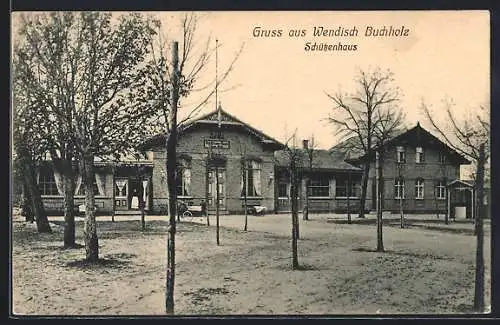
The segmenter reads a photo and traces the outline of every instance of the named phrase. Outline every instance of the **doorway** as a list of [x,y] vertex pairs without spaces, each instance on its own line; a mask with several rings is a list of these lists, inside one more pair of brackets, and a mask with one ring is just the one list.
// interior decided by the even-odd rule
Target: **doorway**
[[208,178],[209,184],[208,188],[209,198],[208,206],[211,210],[216,208],[217,192],[216,190],[217,184],[216,174],[218,177],[218,181],[219,189],[218,187],[219,197],[219,210],[226,210],[226,171],[224,168],[216,167],[211,167],[208,172]]

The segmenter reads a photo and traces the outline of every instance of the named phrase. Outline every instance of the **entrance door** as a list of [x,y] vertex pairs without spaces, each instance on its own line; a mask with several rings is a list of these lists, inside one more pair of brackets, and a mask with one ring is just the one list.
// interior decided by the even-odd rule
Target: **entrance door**
[[216,197],[217,199],[216,185],[217,183],[216,174],[218,174],[219,194],[219,210],[225,210],[226,206],[226,173],[225,169],[221,168],[211,168],[209,171],[209,200],[208,204],[209,208],[214,209],[216,208]]
[[139,184],[136,179],[132,178],[129,181],[129,188],[128,205],[128,209],[132,209],[134,210],[139,208],[139,197],[140,191]]

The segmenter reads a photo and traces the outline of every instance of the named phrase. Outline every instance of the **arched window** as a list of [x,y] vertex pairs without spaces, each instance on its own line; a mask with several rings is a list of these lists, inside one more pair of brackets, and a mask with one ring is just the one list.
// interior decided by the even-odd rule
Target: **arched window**
[[400,177],[400,178],[395,179],[394,190],[394,198],[397,199],[405,198],[405,184],[404,179]]
[[178,160],[176,174],[176,188],[177,196],[182,197],[187,197],[191,196],[191,161],[190,157],[184,156],[180,156]]
[[417,178],[415,184],[415,195],[416,199],[423,199],[424,197],[424,180],[421,178]]

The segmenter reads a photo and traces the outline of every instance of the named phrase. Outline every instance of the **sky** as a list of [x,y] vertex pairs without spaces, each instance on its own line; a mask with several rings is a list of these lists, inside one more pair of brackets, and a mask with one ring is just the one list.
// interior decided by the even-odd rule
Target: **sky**
[[[465,117],[481,105],[489,108],[490,96],[490,55],[489,12],[485,11],[250,11],[241,12],[221,11],[215,12],[206,11],[195,13],[198,18],[198,26],[195,36],[194,59],[203,51],[208,39],[215,47],[215,38],[219,41],[218,60],[219,77],[226,70],[243,45],[242,51],[229,75],[219,87],[218,99],[223,109],[272,137],[283,142],[295,129],[299,139],[314,137],[318,148],[328,148],[338,142],[333,127],[325,119],[332,113],[333,101],[326,96],[339,90],[350,92],[355,90],[354,78],[359,70],[369,71],[378,68],[392,70],[395,79],[393,85],[399,87],[401,94],[399,104],[406,114],[405,124],[410,128],[418,122],[425,128],[432,130],[419,107],[422,101],[429,105],[438,122],[446,122],[443,99],[453,99],[456,116]],[[165,35],[171,40],[181,40],[179,22],[184,12],[154,12],[162,21]],[[357,51],[305,51],[306,42],[357,45]],[[354,37],[330,36],[313,36],[314,27],[357,29],[359,34]],[[182,102],[181,117],[186,115],[206,97],[210,89],[193,93]],[[379,28],[407,29],[407,36],[365,36],[366,27]],[[214,54],[194,87],[201,88],[214,80],[216,67]],[[282,37],[260,37],[253,32],[257,26],[262,30],[282,30]],[[199,113],[203,114],[215,109],[215,99],[213,95]],[[289,37],[289,30],[305,30],[306,35]],[[16,26],[13,14],[13,32]]]
[[[334,105],[325,93],[333,94],[339,90],[351,92],[355,89],[354,78],[359,70],[371,71],[375,68],[389,69],[395,74],[393,85],[399,87],[402,95],[399,104],[406,114],[405,124],[410,127],[419,122],[425,128],[432,130],[419,107],[422,101],[430,105],[431,110],[438,121],[445,122],[443,100],[453,99],[457,116],[465,116],[481,105],[489,108],[490,96],[490,54],[489,11],[356,11],[257,12],[198,12],[197,43],[201,49],[210,36],[215,46],[215,38],[219,41],[218,60],[219,75],[226,69],[242,45],[243,50],[230,74],[219,87],[218,98],[223,109],[278,140],[285,141],[285,135],[296,129],[299,138],[308,138],[313,134],[319,148],[329,148],[337,142],[332,125],[325,121]],[[357,51],[305,51],[306,42],[337,44],[357,44]],[[330,36],[322,37],[313,35],[313,28],[321,26],[327,29],[336,29],[340,26],[349,29],[356,27],[359,34],[355,37]],[[175,22],[182,13],[176,12],[164,12],[159,14],[167,29],[166,33],[174,40],[179,29]],[[370,26],[374,29],[388,28],[407,30],[407,36],[365,36],[366,29]],[[266,30],[282,30],[282,37],[256,37],[253,30],[257,27]],[[215,69],[214,56],[199,82],[200,85],[214,79]],[[185,102],[185,112],[206,95],[194,92]],[[306,36],[292,37],[288,34],[290,30],[306,30]],[[216,108],[213,98],[200,113],[205,113]]]

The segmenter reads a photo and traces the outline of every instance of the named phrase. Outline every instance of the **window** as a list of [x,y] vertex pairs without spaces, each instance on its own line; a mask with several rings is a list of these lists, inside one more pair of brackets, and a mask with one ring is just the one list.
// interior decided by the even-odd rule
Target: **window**
[[115,197],[125,197],[127,196],[128,184],[128,179],[116,179],[115,182]]
[[246,176],[246,187],[242,174],[241,181],[241,196],[244,196],[246,192],[246,196],[261,196],[261,169],[262,167],[260,162],[251,160],[247,162],[246,167],[244,172]]
[[[82,180],[82,182],[78,188],[77,196],[81,196],[85,195],[85,186]],[[96,196],[100,195],[99,190],[96,180],[94,176],[93,185],[92,183],[93,187],[94,196]],[[103,193],[102,195],[104,195]],[[116,187],[116,184],[115,185]]]
[[177,166],[176,175],[176,192],[177,196],[191,196],[191,170],[190,161],[186,159],[180,159]]
[[445,153],[441,152],[439,154],[439,163],[444,164],[446,163],[446,157]]
[[280,182],[279,184],[278,182],[278,197],[288,197],[288,184],[284,182]]
[[42,168],[40,169],[39,178],[39,188],[42,196],[43,195],[59,195],[53,171],[49,168]]
[[329,197],[329,180],[327,177],[315,176],[309,180],[308,189],[308,193],[309,197]]
[[400,163],[404,163],[406,162],[405,149],[404,147],[400,146],[398,146],[397,149],[397,162]]
[[415,183],[415,190],[416,198],[419,199],[423,199],[424,197],[424,180],[422,179],[417,179]]
[[417,147],[416,150],[416,162],[417,164],[425,162],[424,161],[424,152],[422,147]]
[[395,199],[400,199],[405,198],[405,183],[403,178],[398,178],[395,180],[394,191],[394,195]]
[[446,181],[442,180],[438,180],[436,184],[436,197],[439,199],[445,199],[446,197]]
[[352,198],[356,198],[358,197],[359,189],[360,184],[355,180],[351,180],[350,188],[348,190],[348,177],[337,177],[336,180],[336,197],[348,197],[347,193],[350,192],[348,196]]

